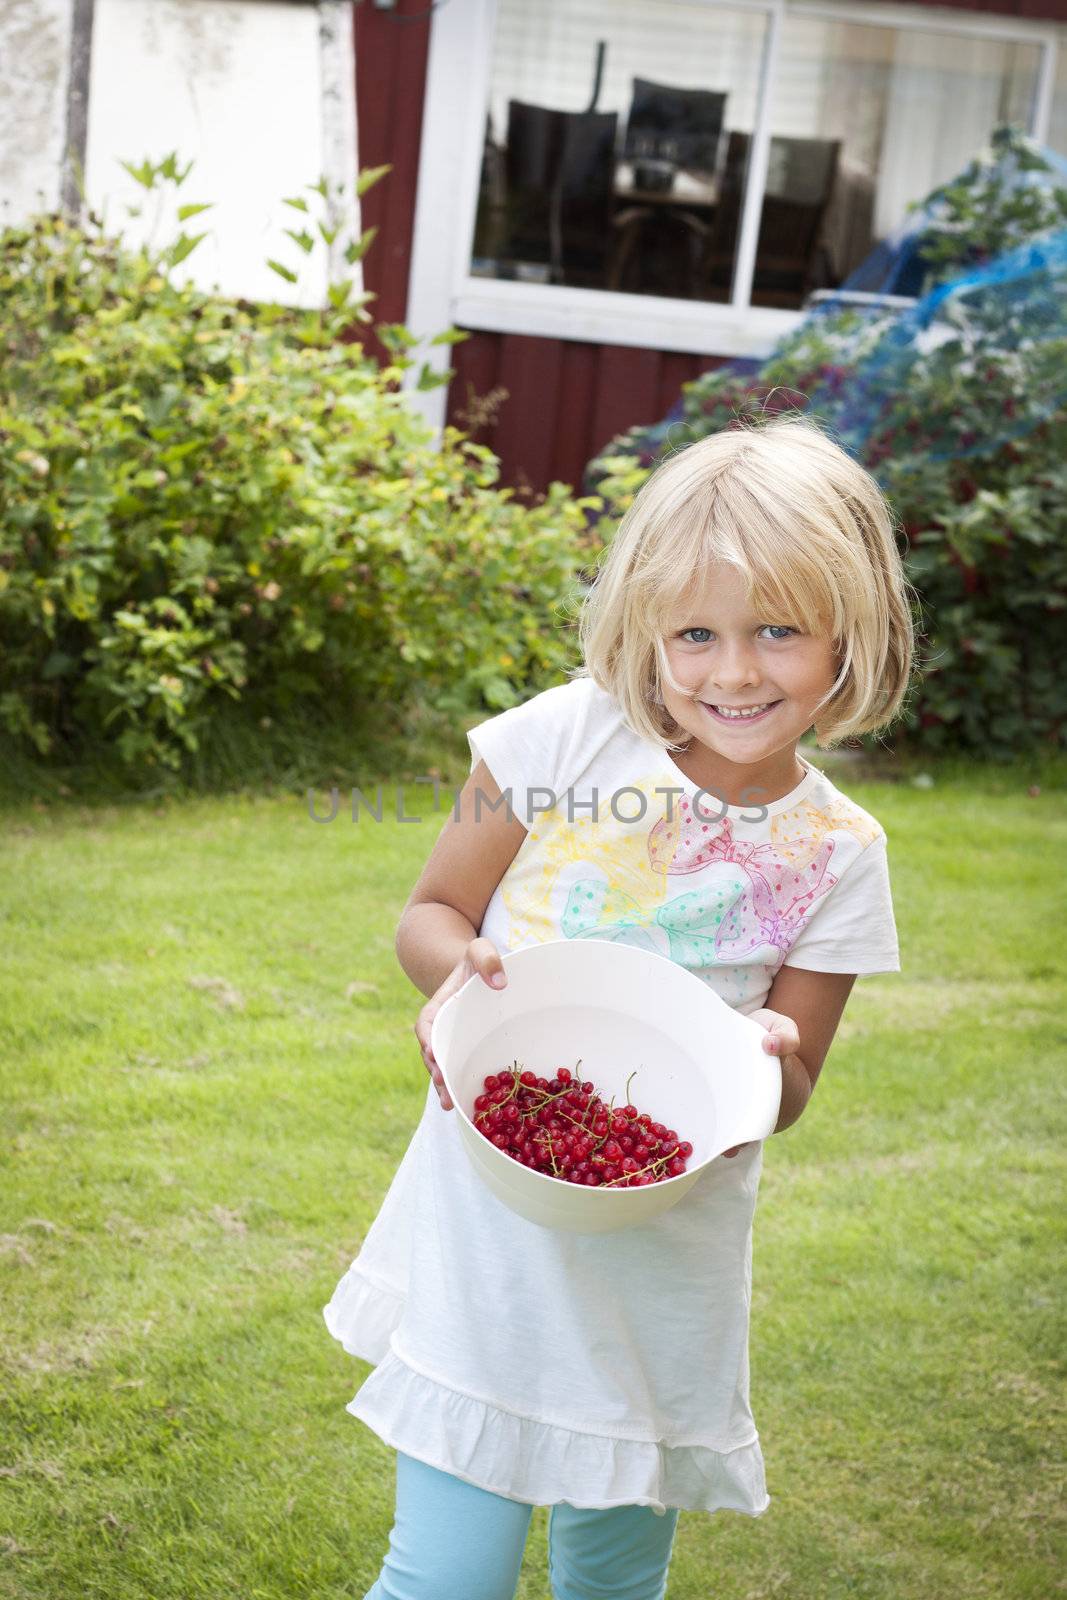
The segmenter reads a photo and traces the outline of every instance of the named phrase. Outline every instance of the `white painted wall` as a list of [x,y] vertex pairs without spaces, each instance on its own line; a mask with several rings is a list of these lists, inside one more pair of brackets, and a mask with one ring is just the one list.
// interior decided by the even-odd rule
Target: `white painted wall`
[[[361,276],[343,262],[343,246],[358,233],[354,44],[351,0],[100,0],[95,0],[89,80],[85,191],[88,204],[130,242],[169,243],[183,231],[208,235],[172,276],[224,294],[310,306],[322,305],[329,278]],[[0,0],[0,218],[11,222],[60,204],[74,0]],[[165,205],[135,184],[120,162],[160,161],[172,149],[193,171]],[[309,188],[323,176],[344,186],[344,200],[333,200],[332,222],[341,224],[330,272],[326,246],[317,236],[313,221],[326,213]],[[306,257],[282,230],[306,227],[316,238],[315,250]],[[176,207],[193,202],[213,202],[212,209],[181,224]],[[292,286],[265,265],[270,256],[299,273]],[[311,220],[283,203],[285,196],[306,198]]]
[[[91,62],[86,191],[93,208],[132,239],[177,237],[176,204],[212,201],[215,209],[183,224],[187,232],[208,230],[208,236],[173,274],[224,293],[307,305],[322,304],[326,282],[325,249],[306,259],[281,230],[301,227],[300,214],[282,204],[282,197],[304,195],[322,173],[324,151],[317,7],[270,0],[96,0]],[[145,195],[121,167],[121,160],[159,159],[172,149],[195,167],[170,204],[161,211],[153,195],[139,218],[126,218],[126,205],[137,205]],[[301,283],[291,287],[265,265],[268,255],[301,272]]]
[[71,0],[0,0],[0,225],[18,222],[38,210],[54,210],[59,203],[60,175],[65,127],[70,45]]

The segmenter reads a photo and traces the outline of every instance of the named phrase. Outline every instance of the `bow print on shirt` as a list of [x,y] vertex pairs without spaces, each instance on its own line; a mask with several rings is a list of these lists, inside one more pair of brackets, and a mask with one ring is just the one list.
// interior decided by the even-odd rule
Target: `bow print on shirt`
[[571,886],[560,927],[567,938],[601,938],[661,953],[648,928],[654,925],[666,934],[671,959],[688,968],[702,968],[716,963],[716,935],[748,884],[743,874],[734,873],[702,888],[681,894],[654,909],[644,909],[630,896],[599,879],[582,879]]
[[783,856],[795,865],[808,864],[812,861],[823,839],[831,832],[847,832],[858,838],[864,847],[877,837],[878,830],[872,818],[851,803],[835,797],[823,808],[816,807],[809,801],[803,801],[790,811],[778,814],[772,819],[770,841]]
[[649,858],[654,869],[667,875],[690,874],[715,863],[731,864],[746,875],[745,891],[736,898],[716,933],[715,946],[718,958],[739,959],[768,944],[786,954],[796,940],[815,901],[828,892],[837,880],[828,870],[835,844],[825,835],[844,824],[844,818],[812,809],[811,828],[790,839],[757,844],[735,840],[731,819],[718,823],[701,823],[687,796],[679,804],[677,818],[660,820],[649,833]]

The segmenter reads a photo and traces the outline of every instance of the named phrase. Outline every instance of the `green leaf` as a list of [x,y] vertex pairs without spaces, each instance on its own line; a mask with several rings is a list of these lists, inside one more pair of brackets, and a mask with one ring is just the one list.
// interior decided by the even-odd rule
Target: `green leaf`
[[307,203],[303,198],[297,197],[290,197],[283,200],[284,204],[307,214],[309,208]]
[[268,258],[266,264],[276,273],[288,282],[293,283],[297,283],[297,274],[289,268],[278,262],[272,259]]
[[165,156],[158,169],[161,175],[172,180],[178,188],[184,182],[195,163],[190,160],[183,171],[179,170],[176,150]]
[[452,328],[437,335],[428,342],[432,345],[454,345],[471,338],[471,332]]
[[138,166],[126,161],[119,161],[121,165],[137,183],[147,190],[152,189],[155,179],[155,168],[147,158]]
[[363,232],[359,240],[350,244],[344,252],[346,262],[351,265],[363,258],[369,249],[379,230],[377,226],[373,226]]
[[306,230],[302,230],[298,233],[289,229],[284,229],[283,232],[295,242],[305,255],[310,253],[314,245],[314,239]]
[[382,178],[392,170],[392,163],[366,169],[359,173],[356,185],[356,197],[361,197]]
[[390,352],[396,352],[407,349],[417,342],[415,335],[403,324],[398,323],[380,325],[377,330],[380,341]]
[[441,373],[435,371],[426,363],[421,366],[416,386],[418,391],[426,391],[449,384],[453,375],[452,371]]
[[178,220],[183,222],[191,217],[213,208],[215,203],[201,203],[199,204],[189,204],[179,207],[177,213]]
[[193,236],[186,235],[183,231],[179,236],[178,240],[164,253],[164,257],[171,266],[175,266],[187,258],[198,245],[207,235],[203,233]]
[[44,662],[41,670],[44,680],[50,680],[56,677],[65,675],[77,666],[77,662],[75,658],[57,649],[49,655]]
[[494,676],[485,680],[482,686],[482,691],[486,701],[490,706],[508,708],[514,704],[515,698],[514,691],[509,683],[504,679],[498,676]]

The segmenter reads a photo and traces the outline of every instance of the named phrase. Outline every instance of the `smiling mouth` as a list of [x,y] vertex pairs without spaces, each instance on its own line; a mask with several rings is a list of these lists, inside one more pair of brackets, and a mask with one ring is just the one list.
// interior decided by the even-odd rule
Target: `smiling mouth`
[[700,702],[709,713],[722,723],[748,723],[764,719],[781,701],[777,701],[762,703],[757,709],[720,707],[712,703]]

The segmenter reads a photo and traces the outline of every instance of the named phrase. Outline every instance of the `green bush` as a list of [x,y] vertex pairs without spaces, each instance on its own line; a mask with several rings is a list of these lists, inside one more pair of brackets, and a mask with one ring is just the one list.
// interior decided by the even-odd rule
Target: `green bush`
[[334,285],[323,313],[230,302],[172,282],[171,271],[195,243],[183,236],[166,250],[127,250],[92,219],[78,228],[50,214],[0,236],[0,635],[0,726],[22,747],[46,758],[110,745],[131,774],[180,769],[216,710],[235,701],[257,719],[315,707],[354,727],[394,721],[428,699],[443,713],[504,706],[558,678],[574,658],[571,635],[551,622],[597,553],[582,506],[556,484],[541,504],[525,507],[496,485],[498,466],[490,452],[448,428],[439,444],[398,387],[415,343],[403,326],[379,328],[392,363],[376,364],[353,335],[370,318],[348,285]]
[[617,438],[591,465],[587,482],[604,496],[609,513],[621,513],[662,455],[741,421],[757,422],[784,409],[809,412],[837,434],[879,478],[895,510],[906,574],[921,598],[919,670],[902,716],[892,729],[857,742],[985,753],[998,757],[1067,745],[1067,681],[1060,666],[1067,595],[1067,549],[1063,508],[1067,501],[1067,316],[1067,199],[1037,148],[1012,130],[1001,131],[988,158],[939,193],[921,245],[929,285],[943,285],[988,259],[999,239],[1002,249],[1043,238],[1052,267],[1021,281],[1027,292],[998,288],[960,313],[947,306],[934,337],[895,344],[892,312],[873,317],[847,308],[809,316],[754,377],[718,371],[684,387],[681,419]]

